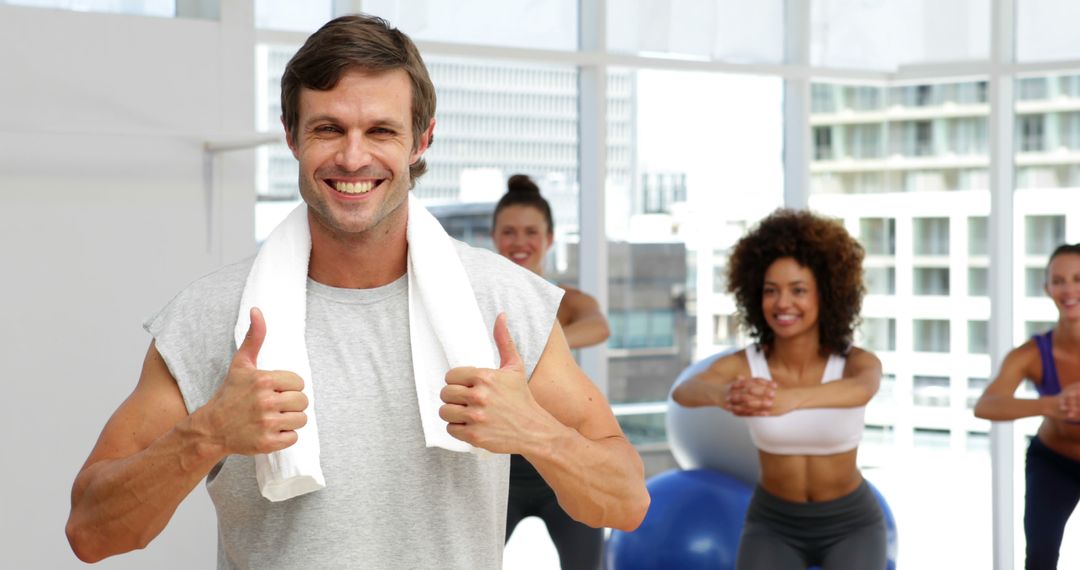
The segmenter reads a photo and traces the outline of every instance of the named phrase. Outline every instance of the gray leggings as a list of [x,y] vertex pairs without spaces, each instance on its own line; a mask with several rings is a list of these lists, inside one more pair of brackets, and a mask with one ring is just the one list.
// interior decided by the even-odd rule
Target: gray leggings
[[886,569],[886,529],[883,512],[873,493],[864,480],[856,490],[846,496],[825,502],[809,503],[791,502],[769,494],[759,486],[755,489],[747,514],[738,552],[736,570],[805,570],[808,566],[819,565],[824,570],[850,569],[855,570]]

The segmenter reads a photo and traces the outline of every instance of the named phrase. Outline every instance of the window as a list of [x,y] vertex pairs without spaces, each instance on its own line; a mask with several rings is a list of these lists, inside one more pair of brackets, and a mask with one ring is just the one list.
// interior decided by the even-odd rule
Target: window
[[674,316],[671,310],[623,310],[619,311],[609,311],[609,324],[612,332],[607,344],[612,348],[629,349],[667,347],[673,346],[674,338]]
[[914,254],[919,255],[939,255],[943,256],[949,254],[949,218],[913,218],[914,244]]
[[883,155],[883,128],[879,125],[850,125],[844,129],[844,139],[848,146],[842,154],[846,157],[862,159],[879,158]]
[[895,295],[895,267],[882,267],[864,266],[864,283],[867,289],[867,294],[884,295]]
[[1048,92],[1048,82],[1046,78],[1042,77],[1029,77],[1027,78],[1020,78],[1017,82],[1017,91],[1016,96],[1017,100],[1022,101],[1042,100],[1047,98]]
[[1025,321],[1025,338],[1029,338],[1035,335],[1044,333],[1055,327],[1056,323],[1052,321]]
[[1026,216],[1024,220],[1025,240],[1025,251],[1028,255],[1047,256],[1059,245],[1065,242],[1065,215],[1038,215],[1036,216]]
[[[609,307],[608,398],[616,408],[627,403],[665,403],[673,380],[692,361],[742,342],[731,297],[725,292],[724,277],[728,251],[746,229],[782,203],[782,83],[777,79],[707,73],[614,68],[609,70],[609,86],[618,77],[623,105],[608,108],[608,133],[621,124],[627,134],[626,159],[613,162],[610,150],[605,190],[608,248],[608,303]],[[633,441],[639,431],[630,414],[618,416]],[[687,235],[702,212],[709,212],[707,230]],[[746,158],[716,169],[718,156],[740,156]],[[733,98],[723,105],[715,105],[717,92]],[[700,140],[708,144],[672,144],[677,140]],[[648,3],[626,3],[619,6],[634,10]]]
[[814,145],[814,156],[816,160],[829,160],[834,158],[832,144],[831,128],[827,127],[813,127]]
[[917,375],[913,377],[913,401],[916,406],[939,407],[948,407],[950,402],[949,378],[936,376],[921,376]]
[[[783,29],[784,13],[782,0],[763,0],[757,3],[754,10],[746,10],[744,4],[737,0],[672,0],[661,2],[641,2],[637,0],[608,0],[606,28],[608,49],[614,53],[631,54],[648,54],[680,59],[732,61],[746,63],[780,63],[783,58]],[[508,10],[505,19],[524,19],[519,14]]]
[[913,290],[915,295],[949,295],[949,272],[948,268],[933,267],[916,267],[914,270]]
[[989,272],[988,268],[982,267],[970,267],[968,270],[968,295],[974,297],[985,297],[989,295]]
[[715,333],[714,340],[714,344],[719,345],[736,345],[741,344],[742,336],[740,333],[738,318],[734,315],[714,315],[714,329]]
[[914,123],[914,151],[912,154],[915,156],[929,156],[934,153],[933,142],[933,133],[932,124],[928,121],[919,121]]
[[984,216],[968,217],[968,254],[974,256],[982,256],[987,255],[988,251],[987,245],[989,236],[989,230],[988,217]]
[[917,352],[950,352],[950,322],[946,320],[929,320],[915,319],[913,323],[914,340],[913,345]]
[[984,320],[975,320],[973,321],[968,321],[968,352],[971,354],[989,354],[989,332],[988,321]]
[[1024,292],[1025,296],[1032,298],[1038,298],[1043,297],[1045,293],[1044,288],[1046,277],[1045,269],[1038,267],[1029,267],[1025,269],[1025,285]]
[[896,350],[896,323],[895,319],[880,318],[864,318],[860,330],[862,336],[864,340],[864,348],[871,351],[880,352],[891,352]]
[[211,14],[195,13],[191,14],[183,13],[177,14],[176,0],[0,0],[0,4],[6,4],[89,12],[113,13],[171,18],[175,16],[188,17],[217,18],[216,12]]
[[895,232],[895,218],[861,218],[860,223],[860,232],[859,237],[868,255],[895,255]]
[[1030,115],[1018,117],[1021,132],[1019,138],[1019,147],[1022,152],[1033,152],[1045,150],[1044,127],[1044,115]]

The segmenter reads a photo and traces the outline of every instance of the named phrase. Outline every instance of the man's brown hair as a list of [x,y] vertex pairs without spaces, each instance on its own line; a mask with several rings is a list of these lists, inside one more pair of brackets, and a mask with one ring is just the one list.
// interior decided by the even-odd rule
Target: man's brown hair
[[[299,125],[299,96],[302,88],[324,91],[335,87],[343,74],[352,68],[378,72],[402,69],[408,74],[411,85],[412,102],[411,106],[413,145],[414,151],[435,113],[436,95],[426,67],[415,44],[403,33],[381,18],[360,14],[339,17],[325,24],[309,38],[287,64],[281,82],[281,97],[282,119],[287,135],[292,142],[296,143]],[[422,157],[410,166],[411,185],[428,169]]]

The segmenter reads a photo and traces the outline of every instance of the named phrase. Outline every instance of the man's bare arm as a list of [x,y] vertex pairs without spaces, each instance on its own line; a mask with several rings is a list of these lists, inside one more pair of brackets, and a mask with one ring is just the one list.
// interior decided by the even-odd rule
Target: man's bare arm
[[71,510],[66,529],[68,539],[75,554],[84,562],[96,562],[108,556],[144,547],[161,532],[180,503],[221,458],[220,452],[198,435],[186,410],[179,389],[152,342],[137,387],[109,420],[73,485]]
[[448,432],[459,439],[496,453],[519,453],[530,461],[556,493],[560,504],[572,518],[590,526],[633,530],[642,522],[649,503],[641,459],[623,434],[605,399],[573,361],[560,326],[556,322],[530,381],[526,384],[523,365],[506,328],[505,316],[500,315],[495,325],[495,339],[500,351],[501,365],[498,370],[465,367],[452,369],[448,374],[441,396],[445,404],[440,410],[441,417],[448,422]]
[[541,433],[522,453],[555,491],[561,506],[571,517],[590,526],[617,528],[630,531],[638,528],[648,509],[650,499],[644,484],[644,468],[640,457],[623,433],[606,399],[580,369],[572,358],[560,327],[556,323],[545,349],[529,383],[530,390],[539,404],[562,425]]
[[232,453],[264,453],[287,447],[296,441],[295,430],[305,424],[307,400],[300,391],[303,381],[290,372],[268,372],[255,369],[255,360],[265,334],[265,324],[257,309],[252,314],[252,329],[236,354],[227,378],[209,403],[188,416],[180,390],[153,342],[149,347],[138,385],[107,423],[94,448],[77,477],[72,490],[72,505],[66,528],[68,540],[77,557],[88,563],[145,546],[165,528],[179,504],[220,460]]

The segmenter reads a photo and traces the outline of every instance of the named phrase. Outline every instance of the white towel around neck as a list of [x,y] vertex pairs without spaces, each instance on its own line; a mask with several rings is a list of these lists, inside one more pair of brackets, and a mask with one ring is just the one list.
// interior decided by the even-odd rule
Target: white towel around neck
[[[434,217],[409,193],[408,203],[407,241],[408,302],[412,361],[420,415],[426,446],[462,452],[477,450],[470,445],[449,435],[438,411],[442,403],[439,394],[445,383],[446,371],[460,366],[497,367],[490,334],[484,322],[471,286],[452,240]],[[281,501],[326,487],[321,468],[315,397],[305,338],[307,284],[311,245],[306,203],[300,205],[274,230],[260,248],[244,286],[235,332],[236,346],[241,345],[250,325],[250,309],[257,306],[266,318],[267,332],[256,364],[260,370],[289,370],[304,378],[303,391],[309,401],[306,426],[298,430],[298,442],[282,451],[255,456],[256,475],[261,494],[271,501]]]

